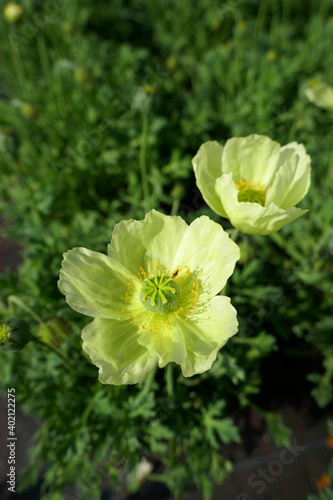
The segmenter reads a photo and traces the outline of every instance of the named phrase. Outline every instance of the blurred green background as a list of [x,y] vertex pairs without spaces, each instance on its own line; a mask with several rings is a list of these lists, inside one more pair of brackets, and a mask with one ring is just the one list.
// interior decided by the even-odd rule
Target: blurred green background
[[[76,484],[83,499],[99,498],[100,479],[105,477],[125,495],[141,486],[133,472],[144,456],[155,466],[151,478],[165,483],[176,497],[194,485],[209,499],[215,482],[222,482],[233,466],[224,445],[244,440],[236,418],[256,408],[278,445],[287,446],[292,436],[271,406],[294,392],[321,408],[333,409],[333,150],[332,145],[333,113],[318,108],[303,94],[308,80],[315,77],[333,85],[333,1],[245,0],[144,0],[49,0],[45,2],[25,0],[16,3],[18,10],[1,12],[0,209],[6,222],[4,236],[22,244],[22,263],[17,274],[9,270],[0,277],[2,318],[19,317],[29,321],[33,330],[46,345],[28,344],[20,353],[1,353],[2,392],[15,385],[18,402],[24,410],[44,420],[32,456],[32,466],[20,484],[22,489],[37,480],[40,464],[46,464],[43,499],[61,500],[64,484]],[[263,133],[282,144],[293,141],[302,142],[312,159],[312,186],[300,206],[311,211],[272,237],[240,235],[237,240],[243,255],[226,291],[238,312],[240,331],[220,353],[211,371],[186,380],[175,365],[172,382],[177,388],[173,395],[167,390],[163,369],[144,385],[123,387],[104,386],[97,381],[97,370],[81,350],[80,331],[90,320],[75,313],[68,306],[56,287],[63,252],[77,245],[105,253],[115,223],[128,218],[142,219],[151,207],[169,214],[178,212],[188,223],[204,213],[230,230],[230,224],[207,208],[195,184],[191,161],[202,142],[212,139],[224,143],[229,137]]]

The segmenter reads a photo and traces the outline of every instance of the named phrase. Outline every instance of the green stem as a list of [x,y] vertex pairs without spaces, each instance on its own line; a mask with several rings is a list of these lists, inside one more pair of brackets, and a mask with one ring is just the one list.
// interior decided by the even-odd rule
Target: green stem
[[26,95],[24,91],[26,86],[27,79],[25,75],[24,69],[24,65],[21,58],[19,53],[14,49],[11,52],[11,57],[16,73],[16,83],[18,83],[19,91],[21,95]]
[[255,23],[254,30],[254,39],[258,39],[261,34],[263,30],[265,20],[267,13],[268,7],[267,0],[261,0],[260,3]]
[[167,393],[170,398],[173,398],[174,396],[174,392],[173,373],[173,363],[169,363],[166,368],[165,375],[166,385]]
[[45,80],[47,84],[50,82],[51,73],[50,68],[48,53],[47,51],[44,37],[38,35],[37,39],[37,43],[38,53],[41,65],[42,71],[43,71]]
[[141,175],[142,186],[144,199],[144,206],[147,213],[150,207],[150,199],[148,181],[147,175],[146,160],[146,147],[147,143],[148,121],[148,113],[145,108],[143,111],[143,118],[142,131],[140,153],[139,160]]
[[270,236],[273,242],[292,258],[294,260],[300,263],[304,263],[304,257],[291,243],[287,241],[278,233],[271,233]]
[[8,303],[14,303],[16,304],[31,315],[39,324],[43,324],[43,320],[36,314],[32,310],[30,307],[25,304],[24,303],[20,298],[14,295],[12,295],[8,297]]
[[282,20],[283,24],[285,24],[289,23],[290,17],[290,8],[291,4],[290,4],[289,0],[283,0],[282,5]]
[[36,337],[34,337],[33,336],[32,341],[46,349],[59,357],[61,360],[65,369],[69,372],[73,371],[72,370],[71,366],[68,363],[65,357],[58,351],[48,344],[45,343]]
[[172,216],[176,216],[177,215],[180,203],[180,200],[178,199],[174,199],[173,201],[170,215]]
[[[86,422],[90,414],[94,407],[95,403],[95,401],[94,396],[92,396],[89,401],[82,414],[80,418],[79,425],[80,428],[82,428]],[[99,382],[95,384],[95,388],[97,388],[97,392],[100,387],[100,382]]]
[[143,401],[149,393],[151,389],[151,387],[154,381],[157,367],[157,364],[153,370],[152,370],[148,376],[145,381],[142,389],[138,394],[135,401],[136,405],[136,409],[134,409],[131,413],[131,417],[133,418],[137,415],[138,411],[139,408],[140,410],[140,405],[141,401]]
[[144,399],[148,394],[150,391],[155,378],[155,374],[157,369],[157,365],[156,365],[147,377],[147,379],[146,379],[142,390],[139,396],[141,398],[139,399]]

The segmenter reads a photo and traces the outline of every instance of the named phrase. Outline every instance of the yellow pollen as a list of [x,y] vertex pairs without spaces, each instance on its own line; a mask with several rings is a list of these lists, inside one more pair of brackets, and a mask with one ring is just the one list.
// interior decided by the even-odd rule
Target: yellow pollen
[[251,179],[247,182],[241,178],[238,183],[234,183],[238,191],[238,202],[246,202],[257,203],[263,206],[265,205],[266,195],[266,188],[259,183],[254,183]]
[[138,275],[143,274],[141,275],[145,275],[148,273],[145,271],[144,270],[140,265],[140,269],[139,267],[141,273],[138,273]]

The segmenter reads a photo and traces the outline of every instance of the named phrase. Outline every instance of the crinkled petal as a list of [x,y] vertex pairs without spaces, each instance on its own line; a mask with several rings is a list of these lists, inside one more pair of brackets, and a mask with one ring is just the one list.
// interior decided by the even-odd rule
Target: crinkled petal
[[154,355],[158,356],[159,364],[160,367],[164,367],[167,363],[172,362],[180,364],[184,361],[187,353],[186,346],[182,330],[178,325],[173,325],[169,327],[165,326],[154,332],[145,329],[141,334],[138,340],[139,343],[146,348]]
[[277,170],[277,164],[279,156],[280,145],[276,142],[265,136],[254,134],[247,137],[232,138],[227,141],[224,147],[222,157],[222,173],[233,173],[234,182],[237,182],[242,179],[248,182],[250,180],[255,183],[261,183],[262,186],[268,186],[273,178]]
[[219,198],[215,192],[215,181],[222,173],[222,164],[221,166],[223,147],[215,141],[209,141],[202,144],[192,161],[197,185],[205,201],[212,210],[224,217],[226,216]]
[[120,319],[122,318],[122,308],[124,305],[124,300],[120,298],[125,295],[129,281],[132,279],[132,284],[135,280],[135,277],[119,263],[103,254],[86,249],[82,247],[77,247],[65,253],[58,283],[59,288],[66,297],[67,303],[76,311],[89,316],[98,317]]
[[85,327],[82,333],[83,343],[83,348],[91,358],[92,363],[99,367],[99,380],[105,384],[134,384],[143,381],[151,371],[157,365],[157,357],[138,343],[138,329],[128,320],[120,321],[109,319],[96,318],[94,321]]
[[280,167],[286,163],[286,161],[290,159],[296,155],[296,154],[301,157],[306,156],[309,161],[310,159],[309,155],[306,154],[306,151],[304,145],[296,142],[295,141],[285,145],[280,148],[278,161],[277,164],[277,168],[280,169]]
[[310,186],[311,180],[310,176],[311,172],[310,163],[310,157],[305,152],[304,146],[296,143],[292,143],[281,149],[281,157],[286,156],[288,151],[290,154],[277,172],[271,187],[267,190],[266,201],[265,205],[268,206],[271,202],[283,209],[288,209],[296,205],[306,194]]
[[143,221],[130,220],[121,222],[116,225],[113,231],[111,242],[108,247],[108,255],[121,263],[135,275],[140,271],[140,267],[146,272],[151,267],[155,270],[157,265],[161,264],[165,266],[169,269],[172,263],[174,254],[186,230],[187,226],[186,222],[179,216],[167,216],[154,210],[148,213]]
[[188,355],[186,359],[182,365],[181,364],[182,373],[184,377],[190,377],[194,375],[202,373],[209,370],[212,366],[213,362],[216,360],[218,349],[214,349],[209,355],[201,355],[188,350]]
[[227,341],[232,336],[237,333],[238,326],[236,310],[232,306],[228,297],[221,296],[217,296],[208,301],[200,311],[187,321],[179,321],[178,323],[183,332],[187,348],[187,356],[181,366],[184,377],[189,377],[195,374],[203,372],[211,368],[212,364],[216,358],[217,352]]
[[228,217],[232,225],[245,233],[266,235],[277,231],[286,224],[296,219],[308,211],[293,207],[286,210],[281,209],[272,203],[268,206],[264,207],[257,203],[243,202],[238,202],[238,193],[232,178],[232,174],[223,174],[216,182],[216,190],[223,202],[224,207]]
[[200,286],[199,294],[200,300],[210,298],[217,294],[225,285],[227,280],[231,275],[234,269],[236,261],[240,258],[239,248],[230,238],[220,225],[212,221],[205,215],[194,220],[187,229],[175,255],[174,260],[174,267],[184,265],[189,267],[191,272],[196,276]]

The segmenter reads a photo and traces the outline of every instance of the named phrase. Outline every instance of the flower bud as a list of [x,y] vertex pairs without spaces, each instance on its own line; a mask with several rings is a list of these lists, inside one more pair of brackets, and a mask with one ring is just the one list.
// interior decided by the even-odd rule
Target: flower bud
[[173,187],[170,193],[171,197],[175,200],[182,200],[185,195],[185,189],[182,184],[178,182]]
[[8,23],[14,24],[18,22],[21,18],[24,12],[22,6],[17,4],[13,2],[8,2],[10,3],[7,3],[4,9],[4,16]]
[[275,61],[277,57],[277,52],[273,49],[271,49],[266,52],[266,60],[270,62],[271,62]]
[[36,108],[30,103],[26,103],[25,101],[20,107],[20,111],[23,118],[30,119],[34,118],[36,115]]
[[236,26],[237,30],[241,32],[245,31],[247,29],[247,25],[246,21],[239,21]]
[[166,63],[167,68],[170,72],[174,72],[176,70],[178,62],[176,57],[173,55],[171,55],[167,58]]
[[77,27],[73,22],[66,20],[68,21],[63,21],[62,25],[61,23],[61,28],[64,34],[67,35],[72,35],[76,32],[77,28]]
[[0,322],[0,351],[18,351],[22,349],[32,338],[32,336],[28,322],[22,319],[18,318],[12,318]]

